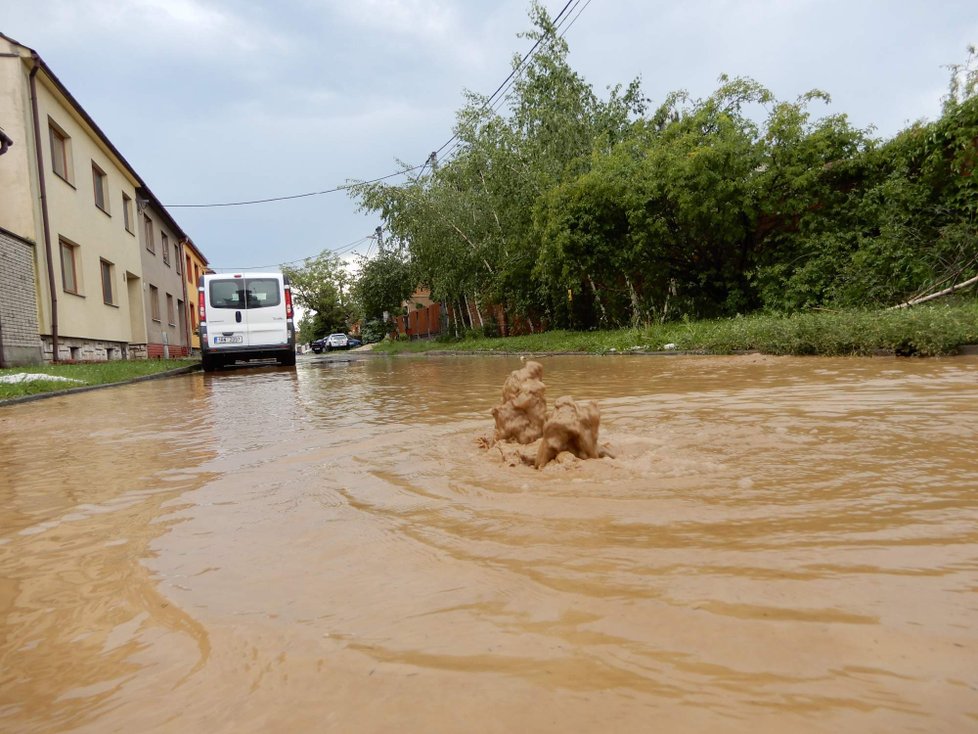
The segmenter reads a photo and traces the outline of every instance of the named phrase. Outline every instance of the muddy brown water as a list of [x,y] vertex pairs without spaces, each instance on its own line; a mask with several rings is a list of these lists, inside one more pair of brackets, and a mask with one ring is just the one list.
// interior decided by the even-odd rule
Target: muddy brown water
[[490,413],[514,358],[447,357],[306,361],[294,372],[266,369],[181,377],[0,408],[0,730],[7,732],[640,732],[958,732],[978,730],[978,360],[569,357],[542,358],[549,402],[563,393],[600,402],[603,440],[616,447],[617,458],[535,469],[503,466],[475,443],[493,428]]

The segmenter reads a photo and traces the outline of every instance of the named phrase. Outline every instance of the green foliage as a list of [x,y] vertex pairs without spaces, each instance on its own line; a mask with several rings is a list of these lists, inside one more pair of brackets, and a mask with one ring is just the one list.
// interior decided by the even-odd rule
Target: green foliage
[[289,277],[294,303],[310,311],[299,324],[303,341],[310,341],[337,331],[347,331],[356,316],[354,305],[349,293],[351,280],[344,261],[336,254],[326,249],[315,257],[306,259],[301,267],[282,265],[282,272]]
[[935,356],[955,354],[962,345],[978,343],[978,302],[970,301],[956,305],[920,306],[911,309],[822,311],[784,315],[760,314],[733,318],[695,321],[688,320],[651,324],[637,328],[583,332],[560,330],[509,338],[483,338],[476,332],[469,332],[464,339],[447,343],[416,341],[378,345],[379,350],[393,353],[436,351],[448,348],[453,351],[501,353],[550,353],[635,354],[669,351],[716,354],[756,351],[773,355],[870,356],[874,355]]
[[541,4],[533,2],[528,40],[539,41],[538,50],[516,77],[505,108],[473,93],[457,114],[455,155],[402,185],[366,184],[353,189],[362,209],[380,214],[393,241],[408,253],[416,284],[430,286],[432,297],[450,304],[500,304],[509,315],[554,328],[583,330],[640,327],[677,320],[732,316],[758,311],[796,313],[824,307],[854,309],[890,305],[964,281],[978,270],[978,57],[971,47],[966,63],[954,65],[941,119],[914,124],[889,141],[878,141],[839,114],[819,117],[811,111],[830,97],[816,89],[793,101],[780,100],[754,79],[721,77],[715,93],[697,101],[677,91],[650,113],[637,80],[602,97],[568,64],[568,47]]
[[397,251],[383,251],[373,258],[360,257],[359,270],[353,285],[352,293],[364,316],[369,319],[380,319],[385,312],[392,314],[400,312],[402,302],[410,296],[415,289],[416,283],[410,262]]
[[504,117],[479,95],[469,93],[467,105],[458,112],[455,132],[460,142],[453,159],[400,186],[367,183],[352,190],[363,209],[380,214],[393,241],[407,247],[419,284],[430,287],[434,299],[458,303],[463,299],[503,303],[519,315],[547,310],[541,285],[532,275],[539,243],[533,228],[533,209],[540,195],[565,177],[586,169],[594,145],[610,146],[627,128],[629,117],[642,109],[637,82],[611,91],[608,102],[601,102],[580,76],[567,64],[568,49],[542,6],[535,2],[530,11],[536,29],[525,35],[541,45],[515,83],[510,94],[509,116]]
[[361,325],[361,337],[364,343],[373,343],[381,341],[387,335],[389,330],[382,320],[374,318],[375,319],[366,319]]
[[958,105],[974,98],[978,93],[978,49],[974,44],[967,47],[968,55],[966,61],[960,64],[954,64],[947,66],[951,72],[949,83],[948,93],[944,100],[944,105],[945,112],[952,110]]

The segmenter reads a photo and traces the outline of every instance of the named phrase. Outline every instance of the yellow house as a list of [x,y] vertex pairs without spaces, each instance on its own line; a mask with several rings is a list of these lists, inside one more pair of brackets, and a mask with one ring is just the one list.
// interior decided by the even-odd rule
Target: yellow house
[[[0,123],[13,143],[0,160],[0,233],[33,248],[37,327],[44,360],[106,360],[145,356],[149,340],[146,289],[141,258],[141,213],[137,206],[144,183],[99,127],[35,51],[0,33]],[[173,281],[180,290],[180,316],[186,309],[182,274]],[[173,318],[175,333],[180,330],[180,319]],[[190,335],[181,340],[186,350]],[[179,246],[175,254],[183,261]]]

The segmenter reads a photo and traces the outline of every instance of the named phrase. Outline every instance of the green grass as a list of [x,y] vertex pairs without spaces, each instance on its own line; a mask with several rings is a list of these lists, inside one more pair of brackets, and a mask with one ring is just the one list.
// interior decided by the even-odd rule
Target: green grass
[[43,374],[70,378],[83,381],[78,383],[42,381],[8,384],[0,383],[0,400],[68,389],[78,387],[118,383],[200,363],[198,359],[171,359],[167,360],[121,360],[108,362],[32,365],[21,367],[0,369],[0,376],[20,373]]
[[752,351],[778,355],[800,355],[851,356],[885,354],[935,356],[955,354],[964,344],[978,344],[978,301],[953,305],[923,305],[908,309],[877,311],[821,311],[787,315],[750,315],[730,319],[678,322],[622,330],[578,332],[560,331],[506,338],[470,338],[455,340],[384,342],[375,346],[375,351],[390,353],[428,352],[432,351],[565,353],[580,352],[596,354],[663,351],[670,343],[678,351],[718,354]]

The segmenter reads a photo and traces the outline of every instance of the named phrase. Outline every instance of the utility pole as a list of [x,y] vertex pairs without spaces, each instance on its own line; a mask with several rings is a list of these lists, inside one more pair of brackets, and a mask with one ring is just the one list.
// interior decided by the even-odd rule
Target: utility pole
[[437,156],[437,152],[433,150],[430,154],[427,162],[433,172],[437,171],[437,163],[438,165]]
[[384,253],[383,231],[381,226],[377,226],[375,230],[376,240],[377,238],[378,249],[381,255],[385,254]]

